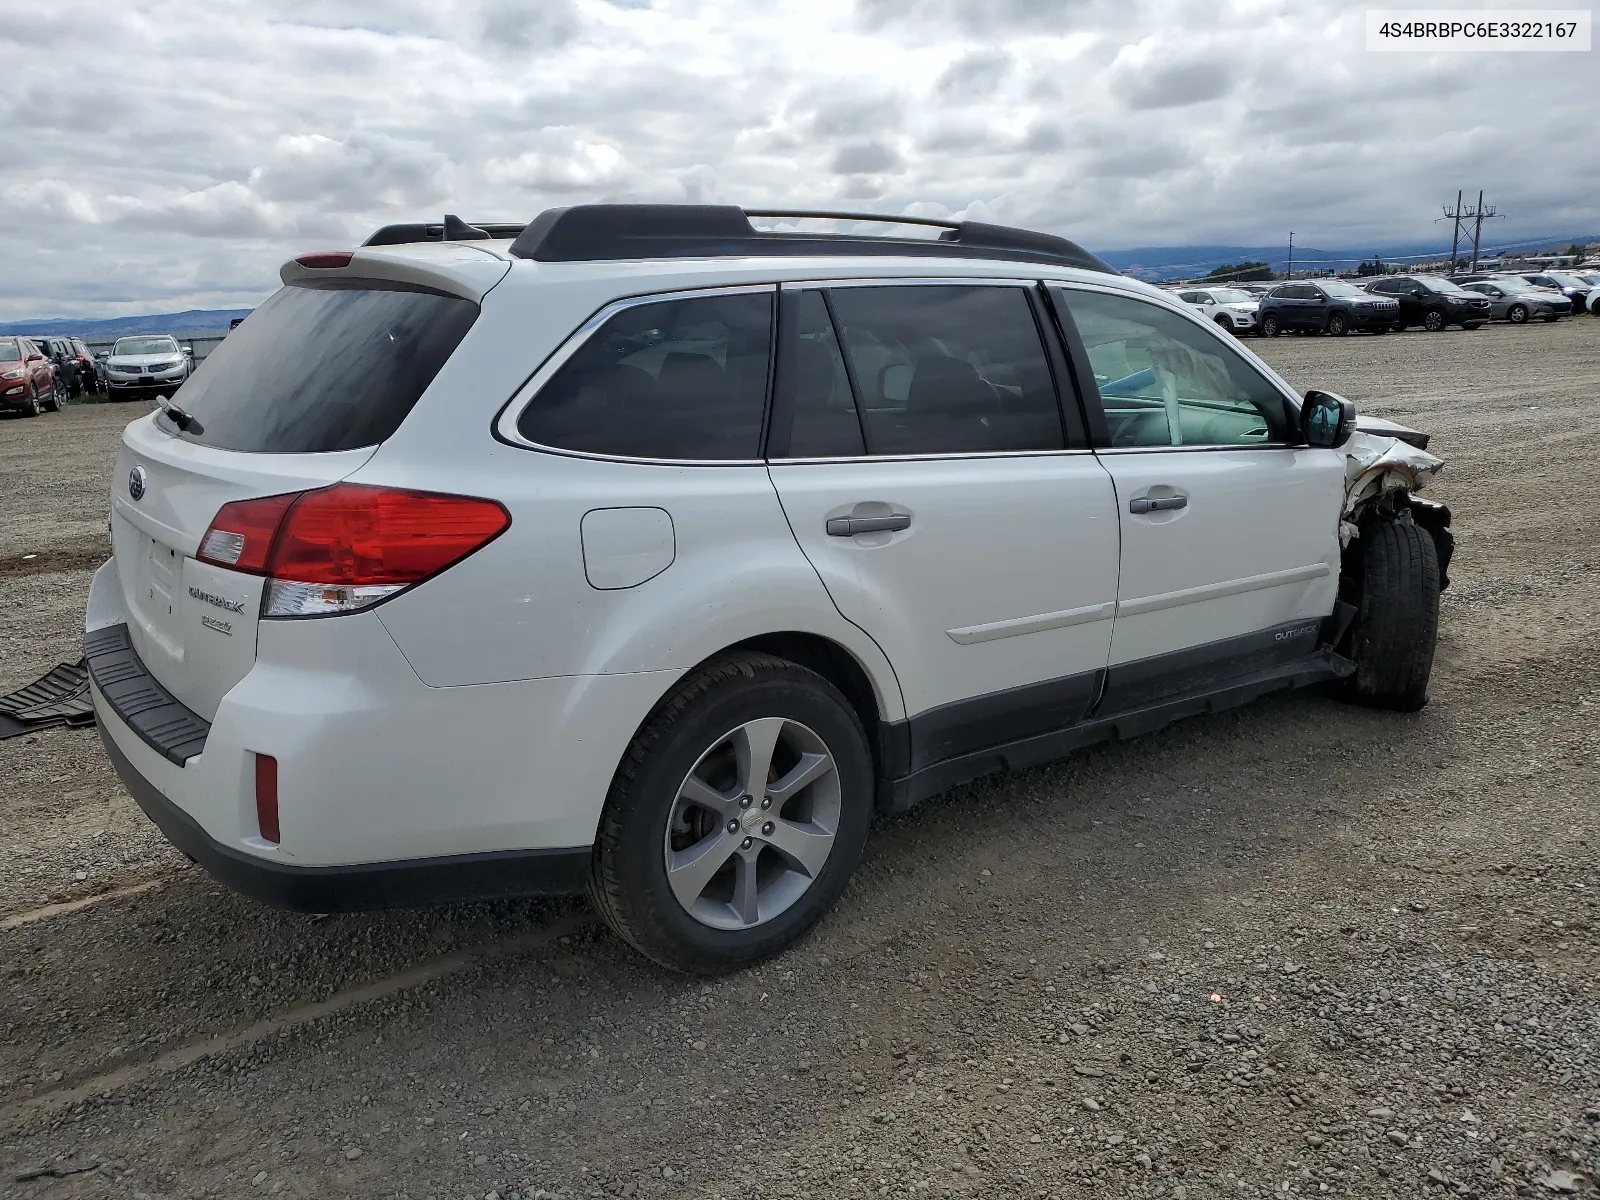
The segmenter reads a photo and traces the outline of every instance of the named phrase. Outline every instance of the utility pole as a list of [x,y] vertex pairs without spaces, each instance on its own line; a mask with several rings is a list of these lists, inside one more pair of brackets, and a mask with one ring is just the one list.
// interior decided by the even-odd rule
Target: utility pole
[[1456,267],[1457,255],[1461,230],[1461,221],[1464,215],[1462,204],[1462,191],[1458,189],[1457,201],[1453,209],[1446,206],[1443,210],[1444,215],[1441,219],[1451,219],[1453,223],[1452,244],[1449,271],[1454,274]]
[[1286,278],[1292,280],[1293,268],[1293,231],[1290,231],[1289,236],[1288,253],[1288,257],[1286,269]]
[[1468,214],[1474,219],[1472,265],[1472,272],[1477,273],[1481,228],[1483,219],[1496,217],[1497,213],[1494,207],[1485,207],[1483,200],[1483,192],[1480,190],[1476,207]]

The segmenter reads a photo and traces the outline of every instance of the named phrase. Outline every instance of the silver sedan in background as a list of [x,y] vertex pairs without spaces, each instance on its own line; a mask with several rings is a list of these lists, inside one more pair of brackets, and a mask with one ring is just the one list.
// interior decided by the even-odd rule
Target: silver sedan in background
[[1498,278],[1461,283],[1461,288],[1479,293],[1489,298],[1491,318],[1522,324],[1535,316],[1553,322],[1573,311],[1572,303],[1559,293],[1537,287],[1521,279],[1509,278]]

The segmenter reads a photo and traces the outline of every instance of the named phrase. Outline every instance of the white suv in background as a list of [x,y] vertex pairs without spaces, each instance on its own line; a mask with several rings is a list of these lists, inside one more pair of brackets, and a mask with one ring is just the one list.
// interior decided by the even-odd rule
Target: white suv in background
[[178,847],[242,892],[311,911],[588,890],[615,930],[656,961],[689,971],[724,971],[781,950],[830,908],[857,863],[874,810],[899,810],[975,775],[1028,765],[1287,687],[1326,681],[1371,704],[1409,710],[1424,704],[1450,537],[1448,511],[1413,495],[1441,464],[1399,425],[1355,433],[1350,402],[1318,391],[1304,399],[1209,322],[1062,239],[1004,227],[891,219],[938,229],[936,239],[763,231],[736,207],[591,205],[547,212],[526,226],[416,225],[382,229],[359,250],[306,254],[282,268],[284,286],[209,356],[168,406],[127,426],[111,495],[114,556],[93,578],[85,648],[104,745],[137,801]]
[[1256,330],[1260,298],[1242,289],[1229,287],[1184,288],[1176,293],[1180,300],[1194,308],[1204,317],[1230,332],[1240,335]]

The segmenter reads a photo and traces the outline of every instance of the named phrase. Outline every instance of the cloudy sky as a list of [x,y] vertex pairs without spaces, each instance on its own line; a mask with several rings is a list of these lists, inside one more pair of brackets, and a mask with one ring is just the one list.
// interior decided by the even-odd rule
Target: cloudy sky
[[524,220],[546,206],[601,199],[673,200],[968,215],[1062,232],[1095,249],[1205,242],[1275,244],[1293,227],[1300,245],[1383,245],[1437,234],[1440,202],[1481,186],[1510,218],[1495,223],[1496,240],[1600,230],[1600,61],[1591,54],[1380,54],[1365,51],[1363,8],[1330,0],[223,0],[57,0],[0,9],[7,64],[0,98],[0,320],[59,315],[101,316],[255,304],[276,285],[277,264],[300,250],[353,245],[380,223],[458,213],[470,219]]

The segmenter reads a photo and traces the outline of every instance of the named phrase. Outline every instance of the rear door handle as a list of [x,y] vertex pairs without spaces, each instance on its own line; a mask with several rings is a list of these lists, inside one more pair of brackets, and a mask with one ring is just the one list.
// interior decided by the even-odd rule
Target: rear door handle
[[1155,497],[1144,496],[1132,499],[1129,504],[1129,513],[1142,514],[1158,511],[1175,510],[1186,508],[1188,504],[1188,497],[1180,495],[1175,496]]
[[900,531],[908,528],[911,522],[910,514],[893,514],[885,516],[853,517],[837,517],[828,519],[826,523],[826,531],[829,536],[842,537],[850,537],[864,533],[884,531]]

